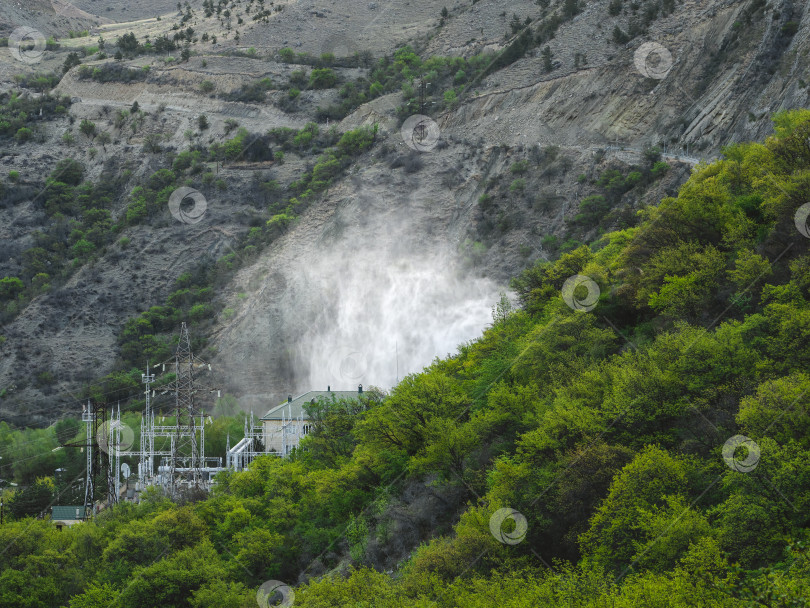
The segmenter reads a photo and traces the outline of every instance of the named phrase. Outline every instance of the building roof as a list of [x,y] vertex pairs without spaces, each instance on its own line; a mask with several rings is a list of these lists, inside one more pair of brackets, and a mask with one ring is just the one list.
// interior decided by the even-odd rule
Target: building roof
[[67,521],[80,520],[84,519],[85,506],[53,506],[51,518],[52,520]]
[[285,419],[304,417],[302,418],[306,419],[310,418],[303,406],[317,402],[320,397],[326,400],[337,399],[356,399],[363,393],[359,390],[351,391],[336,391],[329,390],[325,391],[309,391],[270,409],[260,420],[282,420],[282,414]]

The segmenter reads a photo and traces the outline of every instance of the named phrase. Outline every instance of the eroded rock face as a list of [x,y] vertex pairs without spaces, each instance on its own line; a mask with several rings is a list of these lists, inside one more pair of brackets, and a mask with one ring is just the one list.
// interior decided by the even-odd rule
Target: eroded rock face
[[[360,383],[388,388],[399,378],[430,363],[434,357],[454,352],[460,343],[476,336],[491,319],[491,308],[498,297],[499,282],[488,277],[486,269],[465,267],[457,241],[472,221],[470,210],[458,209],[456,197],[432,180],[407,176],[401,171],[389,176],[384,166],[374,164],[337,186],[312,212],[255,264],[241,272],[235,283],[237,291],[248,294],[241,305],[236,297],[230,303],[240,312],[217,337],[218,363],[227,369],[226,375],[235,387],[277,387],[274,398],[322,386],[344,391]],[[423,171],[437,171],[442,165],[435,158]]]

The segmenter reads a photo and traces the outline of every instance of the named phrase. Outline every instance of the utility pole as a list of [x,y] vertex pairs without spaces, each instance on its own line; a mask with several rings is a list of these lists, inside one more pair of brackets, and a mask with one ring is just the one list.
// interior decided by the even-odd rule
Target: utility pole
[[86,440],[85,447],[87,451],[86,456],[86,477],[85,486],[84,515],[85,519],[92,513],[94,502],[94,486],[93,451],[92,447],[93,443],[93,431],[95,420],[95,416],[91,402],[88,399],[88,402],[83,410],[82,420],[86,425]]
[[116,428],[113,415],[111,415],[110,423],[102,430],[106,431],[107,455],[107,466],[108,474],[106,475],[107,487],[107,507],[110,508],[117,502],[117,496],[115,492],[115,480],[114,476],[115,460],[115,434]]
[[117,407],[117,411],[115,423],[110,425],[113,436],[114,456],[114,466],[111,467],[114,481],[113,487],[114,491],[114,495],[113,504],[118,504],[120,496],[120,481],[121,459],[121,426],[120,401]]
[[100,454],[102,450],[100,444],[107,443],[108,449],[111,443],[110,436],[110,430],[107,423],[107,409],[106,404],[93,404],[90,400],[83,406],[82,419],[86,427],[86,434],[84,443],[65,443],[61,447],[78,448],[86,451],[86,476],[85,480],[84,517],[89,518],[95,508],[95,477],[106,468],[108,487],[108,504],[110,497],[109,487],[112,473],[110,459],[102,460]]
[[149,364],[147,360],[147,365],[146,374],[142,374],[142,382],[145,386],[145,411],[141,426],[141,471],[140,471],[142,486],[145,486],[146,480],[151,478],[153,474],[154,432],[154,417],[151,410],[151,395],[150,384],[154,382],[155,378],[154,372],[150,374]]

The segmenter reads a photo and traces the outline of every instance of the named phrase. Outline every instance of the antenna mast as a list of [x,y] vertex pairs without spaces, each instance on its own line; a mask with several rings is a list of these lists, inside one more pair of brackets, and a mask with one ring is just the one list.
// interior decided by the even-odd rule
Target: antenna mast
[[86,442],[84,447],[86,448],[86,473],[85,488],[84,511],[84,517],[87,518],[92,511],[94,506],[93,457],[93,429],[95,416],[91,402],[88,400],[87,405],[83,408],[82,419],[86,426]]

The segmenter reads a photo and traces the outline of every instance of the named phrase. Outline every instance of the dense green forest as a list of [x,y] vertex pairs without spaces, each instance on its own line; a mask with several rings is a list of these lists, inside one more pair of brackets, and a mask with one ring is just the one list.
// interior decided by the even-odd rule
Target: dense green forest
[[810,337],[810,260],[806,206],[810,203],[810,110],[776,115],[774,136],[763,143],[731,145],[720,162],[699,166],[677,195],[643,211],[638,224],[527,270],[513,281],[519,307],[504,300],[493,310],[493,323],[479,340],[460,346],[459,353],[401,381],[385,399],[317,404],[313,409],[316,430],[290,459],[259,458],[247,472],[222,474],[207,500],[175,504],[150,491],[138,505],[125,504],[98,515],[92,522],[59,532],[46,520],[8,519],[0,530],[0,606],[256,607],[256,591],[265,580],[282,580],[294,588],[294,605],[303,607],[754,606],[805,606],[810,580],[807,510],[810,502],[810,467],[807,463]]

